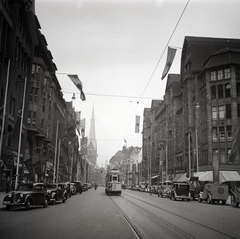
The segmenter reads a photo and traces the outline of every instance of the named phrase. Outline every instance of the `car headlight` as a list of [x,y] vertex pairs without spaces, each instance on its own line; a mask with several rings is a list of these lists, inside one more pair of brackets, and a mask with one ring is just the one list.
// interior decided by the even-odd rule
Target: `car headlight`
[[12,194],[10,193],[9,192],[8,197],[12,197]]
[[20,193],[20,197],[23,197],[23,195],[24,194]]

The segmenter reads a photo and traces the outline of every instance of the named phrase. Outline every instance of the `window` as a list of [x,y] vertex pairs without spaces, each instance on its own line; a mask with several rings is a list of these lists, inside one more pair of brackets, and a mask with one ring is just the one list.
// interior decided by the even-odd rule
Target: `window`
[[45,110],[46,98],[43,98],[43,100],[42,111],[45,112]]
[[212,120],[217,120],[217,108],[218,107],[214,106],[212,108]]
[[15,99],[12,97],[10,97],[10,101],[9,114],[13,116],[15,108]]
[[36,112],[33,112],[32,123],[32,125],[35,125],[36,123]]
[[33,87],[30,91],[29,98],[29,102],[33,102]]
[[240,95],[240,84],[239,81],[236,85],[236,89],[237,97],[239,97]]
[[31,120],[32,116],[32,111],[29,111],[28,114],[28,125],[32,125],[31,124],[32,118]]
[[[227,150],[227,158],[228,160],[231,153],[231,149],[229,147]],[[228,161],[229,164],[231,164],[233,163]]]
[[223,70],[219,70],[218,73],[218,80],[223,80]]
[[34,103],[37,103],[38,101],[38,88],[35,88],[34,91]]
[[212,138],[213,142],[218,142],[218,138],[217,127],[213,127],[215,128],[212,128]]
[[214,99],[216,99],[216,86],[212,86],[211,89],[211,97],[212,101]]
[[228,68],[224,70],[224,75],[225,73],[224,78],[226,79],[230,79],[230,68]]
[[231,104],[226,104],[226,119],[231,119]]
[[226,164],[227,163],[227,159],[225,155],[225,149],[220,149],[220,164]]
[[224,119],[224,106],[222,105],[220,106],[219,107],[219,119]]
[[219,85],[218,86],[218,98],[223,98],[223,85],[221,84]]
[[220,143],[221,142],[225,142],[225,131],[224,127],[219,127]]
[[232,141],[232,126],[228,126],[226,127],[227,131],[227,141]]
[[225,83],[225,97],[230,97],[231,95],[231,86],[228,82],[226,85]]
[[211,81],[216,81],[216,72],[214,70],[212,73],[211,71],[211,77],[210,75],[211,79],[210,77]]

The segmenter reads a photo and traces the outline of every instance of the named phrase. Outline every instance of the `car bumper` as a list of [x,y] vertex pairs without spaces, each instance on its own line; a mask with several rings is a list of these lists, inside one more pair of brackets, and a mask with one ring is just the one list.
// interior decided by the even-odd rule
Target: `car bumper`
[[1,204],[8,206],[22,206],[26,203],[22,202],[17,202],[3,201],[3,203]]

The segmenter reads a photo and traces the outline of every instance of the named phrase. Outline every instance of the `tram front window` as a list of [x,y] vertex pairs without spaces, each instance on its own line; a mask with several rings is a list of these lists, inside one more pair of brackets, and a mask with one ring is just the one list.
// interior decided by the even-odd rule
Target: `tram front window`
[[117,176],[113,176],[113,181],[118,181],[118,177]]

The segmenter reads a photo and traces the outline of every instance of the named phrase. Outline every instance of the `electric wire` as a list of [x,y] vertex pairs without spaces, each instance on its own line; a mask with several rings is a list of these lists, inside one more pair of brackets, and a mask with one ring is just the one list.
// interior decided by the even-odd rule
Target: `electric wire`
[[191,0],[188,0],[178,20],[170,36],[168,41],[167,42],[165,47],[156,65],[147,83],[138,101],[134,111],[131,117],[128,125],[125,131],[124,135],[124,137],[132,121],[133,117],[134,116],[139,103],[141,99],[142,99],[145,92],[148,86],[151,81],[154,74],[167,48],[176,30],[183,16],[190,1]]

